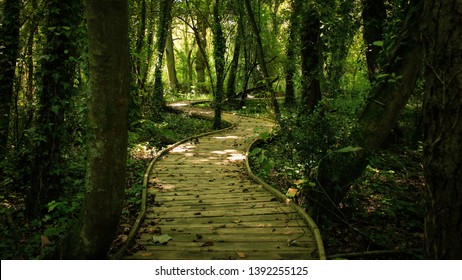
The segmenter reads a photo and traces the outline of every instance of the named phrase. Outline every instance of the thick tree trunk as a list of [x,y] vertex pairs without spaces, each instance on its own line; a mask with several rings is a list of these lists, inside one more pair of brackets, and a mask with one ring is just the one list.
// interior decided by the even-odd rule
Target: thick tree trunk
[[425,221],[426,251],[426,257],[430,259],[462,259],[462,193],[462,65],[462,2],[458,0],[437,1],[425,1],[425,14],[423,34],[425,50],[425,82],[424,123],[424,169],[427,200],[427,213]]
[[260,34],[260,29],[259,29],[254,16],[251,5],[250,0],[245,0],[245,5],[252,30],[256,38],[257,50],[257,59],[261,68],[267,88],[270,92],[270,96],[272,105],[276,118],[279,119],[280,115],[280,111],[279,106],[277,102],[276,96],[276,92],[272,86],[271,81],[272,80],[269,74],[265,58],[265,55]]
[[20,24],[19,20],[20,12],[20,0],[5,0],[3,7],[3,21],[0,27],[0,44],[2,53],[0,57],[0,162],[6,157],[9,130],[10,116],[11,103],[13,92],[14,79],[19,45],[19,34]]
[[89,44],[90,87],[88,136],[88,145],[89,149],[88,158],[87,188],[83,224],[66,257],[88,259],[104,259],[116,232],[122,208],[126,183],[127,137],[128,121],[128,100],[130,81],[127,0],[87,0],[87,13]]
[[362,4],[363,8],[362,12],[363,24],[364,29],[363,36],[366,47],[366,58],[368,69],[369,80],[373,81],[374,77],[378,71],[377,59],[378,55],[381,50],[381,47],[377,45],[374,45],[374,42],[379,41],[383,41],[383,24],[386,18],[386,10],[384,0],[362,0]]

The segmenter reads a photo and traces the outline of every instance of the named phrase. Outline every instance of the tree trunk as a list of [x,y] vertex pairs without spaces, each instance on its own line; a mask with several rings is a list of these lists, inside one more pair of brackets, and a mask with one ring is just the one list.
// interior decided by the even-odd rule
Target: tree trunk
[[425,221],[425,232],[426,240],[425,249],[426,257],[430,259],[462,259],[462,192],[462,48],[462,2],[458,0],[434,1],[435,0],[425,1],[423,37],[426,62],[425,74],[424,129],[424,169],[427,200],[427,213]]
[[145,39],[146,27],[146,16],[147,12],[146,5],[146,0],[141,0],[141,11],[139,12],[140,16],[139,29],[137,30],[136,43],[134,59],[134,74],[136,83],[140,86],[142,86],[142,65],[145,61],[142,61],[142,53]]
[[196,42],[198,47],[196,54],[195,66],[197,82],[198,90],[201,92],[206,92],[205,81],[206,83],[206,74],[205,72],[207,68],[207,59],[205,50],[207,45],[206,37],[207,33],[207,26],[205,20],[202,15],[197,15],[197,32],[195,31]]
[[20,24],[19,20],[20,12],[20,0],[5,0],[3,7],[3,21],[0,27],[0,45],[2,54],[0,58],[0,163],[5,158],[7,151],[8,137],[9,133],[10,113],[13,90],[14,80],[19,44],[19,34]]
[[174,45],[173,41],[172,32],[172,23],[170,22],[167,36],[166,41],[166,50],[165,48],[168,74],[170,87],[173,91],[177,91],[179,87],[179,83],[178,81],[175,63]]
[[214,109],[214,123],[213,125],[214,129],[221,129],[221,114],[222,102],[224,78],[225,58],[226,47],[222,29],[220,12],[221,10],[221,4],[220,0],[215,0],[213,11],[213,34],[214,38],[213,42],[214,48],[214,55],[216,75],[216,83],[214,95],[213,105]]
[[296,57],[295,53],[296,45],[296,36],[298,32],[299,28],[299,23],[298,16],[299,18],[301,4],[300,0],[292,0],[291,3],[292,9],[289,26],[289,35],[287,40],[286,49],[286,59],[285,66],[284,70],[286,87],[285,92],[285,99],[284,104],[287,108],[291,108],[295,106],[296,102],[295,98],[294,79],[296,68],[296,62],[295,64]]
[[383,41],[383,24],[386,18],[386,9],[384,4],[384,0],[363,0],[362,3],[363,8],[362,12],[363,24],[364,29],[363,36],[366,47],[366,59],[368,68],[368,72],[369,80],[372,81],[374,77],[378,72],[377,58],[382,47],[374,45],[374,42],[379,41]]
[[29,218],[37,217],[45,204],[56,197],[61,190],[61,180],[66,170],[61,153],[62,148],[68,142],[68,138],[64,120],[65,114],[69,109],[69,101],[74,91],[75,63],[72,58],[77,56],[78,27],[80,23],[83,3],[76,1],[71,4],[58,0],[48,0],[43,4],[47,11],[43,32],[45,39],[43,58],[39,61],[41,78],[38,91],[38,107],[36,126],[37,134],[34,140],[33,157],[31,167],[31,185],[26,198],[26,202]]
[[168,34],[168,29],[169,23],[171,19],[171,12],[173,1],[171,0],[160,0],[160,8],[158,30],[157,34],[156,51],[156,57],[154,77],[154,87],[153,102],[154,110],[159,111],[165,106],[164,93],[163,94],[164,89],[162,79],[162,73],[163,57],[166,43],[166,39]]
[[252,30],[256,38],[257,50],[257,58],[262,71],[264,76],[265,83],[267,86],[267,88],[270,92],[270,96],[272,105],[276,118],[279,119],[280,115],[279,105],[278,105],[276,97],[276,93],[271,83],[271,78],[268,71],[264,51],[260,34],[260,30],[257,24],[251,7],[250,0],[245,0],[245,5]]
[[87,0],[87,11],[90,73],[90,85],[88,139],[89,150],[88,157],[87,190],[84,212],[83,226],[78,232],[77,237],[66,257],[82,259],[104,259],[115,235],[123,204],[124,192],[126,185],[126,161],[127,157],[128,101],[130,82],[127,0]]
[[234,0],[234,8],[237,12],[238,18],[237,33],[234,39],[235,41],[233,55],[231,63],[230,70],[228,77],[226,94],[227,104],[234,104],[236,99],[236,80],[239,63],[239,61],[241,50],[241,45],[243,42],[242,38],[244,33],[243,27],[241,15],[242,15],[241,1],[239,0]]
[[320,77],[322,74],[322,57],[320,53],[319,38],[320,40],[320,27],[321,25],[318,13],[314,5],[304,3],[303,7],[302,18],[301,38],[300,39],[302,48],[301,49],[301,95],[300,114],[302,115],[311,113],[312,111],[321,99]]

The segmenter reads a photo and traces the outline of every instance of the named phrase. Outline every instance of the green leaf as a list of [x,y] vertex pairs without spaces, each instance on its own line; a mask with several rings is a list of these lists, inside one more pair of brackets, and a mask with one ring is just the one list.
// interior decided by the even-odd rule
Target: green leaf
[[385,44],[384,43],[383,41],[375,41],[372,43],[374,46],[381,47]]
[[342,148],[335,151],[335,152],[340,153],[344,153],[357,152],[363,149],[361,148],[363,147],[356,147],[348,146],[343,148]]
[[163,234],[165,235],[153,236],[152,237],[152,242],[154,242],[156,244],[165,244],[173,238],[167,234]]
[[253,149],[250,153],[251,156],[253,156],[258,154],[263,150],[260,148],[257,148]]
[[261,139],[265,141],[271,137],[270,133],[266,132],[264,132],[259,135]]

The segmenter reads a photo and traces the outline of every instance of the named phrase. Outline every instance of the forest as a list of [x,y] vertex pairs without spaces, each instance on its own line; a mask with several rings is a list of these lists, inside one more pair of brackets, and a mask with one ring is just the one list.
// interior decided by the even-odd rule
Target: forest
[[[239,115],[271,120],[275,125],[271,132],[254,131],[258,138],[248,154],[250,165],[258,176],[275,187],[307,212],[319,226],[328,259],[462,259],[462,0],[73,0],[0,0],[0,259],[106,259],[123,245],[140,208],[145,170],[153,158],[164,148],[183,139],[230,126],[223,116]],[[170,106],[178,101],[199,102],[186,111]],[[211,113],[205,118],[194,113],[204,110]],[[236,252],[240,259],[246,254]]]

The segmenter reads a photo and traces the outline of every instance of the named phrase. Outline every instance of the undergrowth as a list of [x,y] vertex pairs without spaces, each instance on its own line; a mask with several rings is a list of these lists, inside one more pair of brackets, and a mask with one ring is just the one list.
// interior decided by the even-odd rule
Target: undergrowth
[[[419,139],[415,132],[415,115],[412,111],[413,107],[407,107],[399,124],[402,131],[407,131],[410,135],[403,135],[398,139],[391,139],[386,148],[369,156],[366,168],[362,175],[351,184],[347,195],[338,206],[335,213],[318,225],[321,229],[327,255],[341,258],[344,253],[375,251],[388,253],[383,255],[375,254],[371,258],[414,259],[422,259],[424,213],[422,151],[418,143]],[[263,140],[250,152],[250,163],[255,172],[262,178],[296,201],[300,205],[308,209],[309,200],[304,189],[315,187],[319,163],[325,155],[338,151],[353,151],[358,148],[350,146],[349,140],[355,133],[354,114],[345,114],[353,111],[349,108],[346,112],[331,107],[330,113],[321,107],[309,117],[296,120],[291,118],[285,123],[283,131],[277,131],[272,135],[263,135]]]

